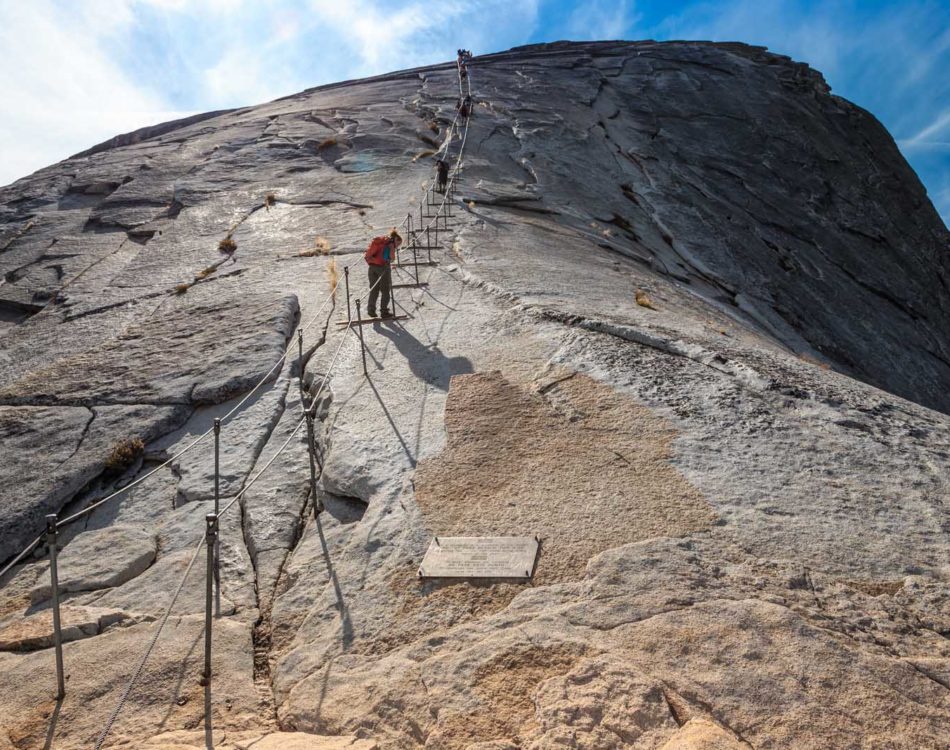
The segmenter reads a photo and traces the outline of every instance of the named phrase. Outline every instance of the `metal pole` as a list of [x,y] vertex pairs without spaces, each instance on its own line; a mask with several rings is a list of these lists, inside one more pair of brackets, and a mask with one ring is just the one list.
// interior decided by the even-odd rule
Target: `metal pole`
[[427,253],[428,261],[431,265],[432,260],[431,253],[432,250],[430,233],[430,229],[427,225],[426,230]]
[[[396,310],[395,295],[394,286],[392,282],[392,277],[390,277],[390,286],[389,290],[390,296],[390,309],[394,316],[396,315]],[[391,265],[390,267],[390,275],[391,273]]]
[[350,301],[349,278],[349,266],[344,266],[345,285],[347,305],[347,318],[348,322],[351,321],[351,305]]
[[388,267],[390,275],[390,280],[389,295],[388,299],[383,298],[382,293],[380,293],[380,303],[384,306],[388,303],[388,309],[396,316],[395,297],[395,291],[393,287],[392,270],[393,264],[400,265],[400,246],[405,243],[405,239],[399,246],[394,244],[394,256],[389,265],[383,267],[384,271]]
[[57,514],[48,514],[46,518],[48,549],[49,548],[52,601],[52,611],[57,681],[57,699],[62,699],[65,695],[64,673],[62,647],[62,641],[58,583],[57,558]]
[[298,381],[301,404],[305,405],[303,375],[304,371],[303,352],[303,348],[304,344],[303,339],[303,329],[298,327]]
[[217,514],[209,513],[206,517],[206,536],[207,558],[206,585],[205,632],[204,686],[210,686],[212,671],[211,661],[212,649],[212,592],[214,557],[214,551],[217,535]]
[[418,265],[418,248],[416,243],[413,243],[413,259],[415,280],[416,284],[419,284]]
[[[367,366],[366,365],[365,346],[362,328],[362,325],[358,325],[358,332],[361,348],[361,352],[363,364],[364,375],[368,376]],[[360,310],[361,302],[359,298],[356,301],[358,320],[361,320],[361,315]]]
[[316,472],[315,460],[316,456],[316,448],[313,419],[312,414],[308,409],[306,413],[308,440],[308,449],[310,468],[310,484],[314,505],[314,518],[316,519],[318,514],[324,510],[323,504],[320,500],[317,493]]
[[419,214],[419,223],[420,227],[422,226],[423,222],[423,207],[421,202],[420,201]]
[[[216,517],[219,513],[220,457],[220,441],[221,419],[215,417],[214,424],[214,513]],[[220,540],[216,535],[214,549],[214,573],[215,595],[215,614],[217,618],[221,616],[220,558]]]

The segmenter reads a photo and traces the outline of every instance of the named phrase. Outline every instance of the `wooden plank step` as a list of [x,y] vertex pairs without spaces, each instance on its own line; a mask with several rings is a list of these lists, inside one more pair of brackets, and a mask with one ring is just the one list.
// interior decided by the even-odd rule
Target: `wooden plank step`
[[375,317],[377,318],[366,318],[357,320],[343,321],[337,321],[336,325],[340,327],[363,325],[388,321],[408,320],[412,317],[408,315],[403,315],[399,316],[392,316],[385,318]]

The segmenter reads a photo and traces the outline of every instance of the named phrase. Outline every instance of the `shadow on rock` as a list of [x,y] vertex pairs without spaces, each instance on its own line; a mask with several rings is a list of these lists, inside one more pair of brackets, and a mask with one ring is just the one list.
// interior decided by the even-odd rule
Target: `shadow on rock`
[[448,390],[450,378],[455,375],[474,373],[471,361],[464,357],[446,357],[439,349],[437,343],[427,345],[417,339],[398,323],[390,323],[386,325],[374,324],[374,330],[392,341],[401,354],[405,357],[414,376],[444,391]]

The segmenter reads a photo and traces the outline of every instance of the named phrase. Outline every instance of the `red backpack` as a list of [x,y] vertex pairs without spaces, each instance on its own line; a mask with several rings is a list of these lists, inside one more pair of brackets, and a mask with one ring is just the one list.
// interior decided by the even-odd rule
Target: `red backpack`
[[386,261],[384,256],[384,252],[387,246],[390,242],[389,236],[380,236],[373,239],[364,254],[364,258],[369,265],[385,265]]

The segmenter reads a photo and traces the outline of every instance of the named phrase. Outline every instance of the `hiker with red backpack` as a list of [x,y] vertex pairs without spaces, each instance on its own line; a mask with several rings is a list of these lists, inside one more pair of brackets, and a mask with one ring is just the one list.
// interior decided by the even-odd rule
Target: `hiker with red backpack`
[[402,245],[402,238],[394,228],[389,235],[376,237],[372,241],[364,254],[364,258],[368,265],[368,275],[370,287],[367,309],[369,317],[376,317],[376,303],[381,294],[381,318],[392,317],[389,307],[391,295],[391,264],[396,250]]

